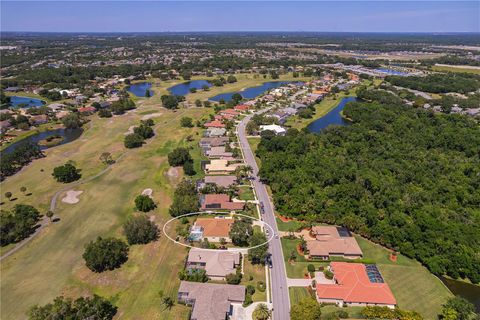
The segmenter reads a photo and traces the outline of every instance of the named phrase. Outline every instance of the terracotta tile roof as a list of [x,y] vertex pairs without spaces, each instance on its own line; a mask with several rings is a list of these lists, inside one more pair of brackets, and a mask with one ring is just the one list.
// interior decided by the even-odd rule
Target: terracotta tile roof
[[230,229],[232,224],[234,223],[234,219],[228,218],[198,218],[195,223],[195,226],[199,226],[203,228],[203,237],[221,237],[228,238]]
[[236,116],[240,114],[239,112],[234,110],[235,109],[224,109],[226,110],[222,110],[221,109],[220,114],[224,114],[229,115]]
[[224,128],[225,126],[226,125],[222,123],[222,122],[218,120],[213,120],[215,121],[211,121],[204,124],[204,126],[208,128],[212,127],[219,128]]
[[331,267],[337,284],[316,284],[316,290],[318,298],[343,300],[346,303],[364,303],[375,304],[396,305],[396,300],[387,283],[372,283],[367,274],[365,264],[338,262],[332,262]]
[[235,110],[244,111],[250,110],[248,109],[251,108],[247,105],[238,105],[234,107]]

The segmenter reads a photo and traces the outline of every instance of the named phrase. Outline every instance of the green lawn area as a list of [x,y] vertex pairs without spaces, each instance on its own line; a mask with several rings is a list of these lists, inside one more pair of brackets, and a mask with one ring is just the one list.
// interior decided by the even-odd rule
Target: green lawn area
[[[253,296],[253,301],[266,301],[266,291],[262,292],[257,288],[257,284],[260,280],[266,283],[266,279],[265,266],[263,265],[252,265],[246,256],[244,256],[245,261],[244,262],[244,273],[241,284],[246,286],[249,285],[253,285],[256,290]],[[250,280],[250,276],[254,277]]]
[[[291,240],[283,237],[281,239],[282,248],[284,255],[287,277],[292,278],[304,278],[304,276],[307,272],[307,266],[312,263],[317,269],[321,266],[327,266],[328,264],[327,262],[317,261],[309,262],[301,255],[296,251],[296,247],[300,239],[295,239]],[[295,262],[288,262],[292,251],[295,251],[297,254],[297,258]]]
[[[170,111],[158,107],[152,99],[140,104],[139,109],[118,117],[103,119],[93,116],[86,132],[76,141],[46,150],[46,158],[35,160],[21,172],[1,182],[2,192],[11,191],[19,200],[6,202],[1,208],[7,210],[17,203],[32,204],[42,212],[47,212],[52,194],[66,186],[53,180],[51,173],[54,167],[72,159],[81,170],[83,180],[101,171],[105,167],[98,158],[102,152],[110,152],[117,161],[109,171],[92,181],[73,188],[82,191],[79,204],[71,205],[61,202],[63,195],[59,197],[56,213],[61,221],[47,227],[35,238],[19,251],[1,262],[1,319],[22,319],[30,306],[37,304],[46,304],[59,295],[74,297],[96,293],[111,299],[118,307],[118,317],[126,319],[186,319],[189,311],[188,307],[177,305],[171,310],[163,310],[158,292],[162,290],[165,295],[175,297],[180,282],[176,273],[182,268],[186,251],[182,247],[176,246],[163,236],[156,242],[146,245],[138,245],[130,247],[129,260],[119,269],[98,274],[86,269],[82,256],[85,244],[99,236],[113,236],[122,237],[122,223],[134,213],[134,198],[146,188],[152,188],[157,208],[147,215],[152,216],[160,228],[169,217],[168,210],[175,185],[183,176],[182,170],[171,173],[166,156],[176,146],[192,146],[192,157],[199,159],[195,149],[200,137],[200,128],[180,128],[179,121],[182,116],[189,116],[196,119],[205,115],[209,110],[201,108]],[[162,113],[154,118],[156,135],[140,148],[126,151],[123,145],[124,134],[131,125],[138,125],[143,114]],[[32,195],[27,197],[20,195],[20,186],[25,186]],[[185,141],[190,134],[195,141]]]
[[308,297],[312,297],[309,291],[304,287],[289,287],[290,304],[293,306],[303,299],[307,298]]
[[434,71],[454,72],[461,73],[470,73],[479,75],[480,74],[480,70],[477,66],[477,68],[471,67],[473,68],[468,68],[467,66],[463,67],[445,66],[433,66],[432,69]]
[[242,200],[255,200],[252,188],[249,186],[240,186],[239,189],[239,199]]
[[261,160],[256,155],[256,151],[261,140],[261,138],[259,137],[251,137],[247,138],[248,142],[255,157],[255,160],[258,166],[262,165],[261,164]]
[[300,227],[302,223],[296,220],[284,221],[277,217],[276,216],[276,220],[277,226],[279,231],[289,231],[296,230]]

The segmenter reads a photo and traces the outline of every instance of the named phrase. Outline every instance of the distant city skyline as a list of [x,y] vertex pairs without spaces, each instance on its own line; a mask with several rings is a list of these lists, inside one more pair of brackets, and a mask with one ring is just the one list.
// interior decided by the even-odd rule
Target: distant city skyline
[[63,32],[186,32],[249,31],[336,32],[480,32],[480,2],[473,1],[316,1],[295,2],[291,1],[226,1],[222,2],[202,1],[100,1],[1,1],[1,31]]

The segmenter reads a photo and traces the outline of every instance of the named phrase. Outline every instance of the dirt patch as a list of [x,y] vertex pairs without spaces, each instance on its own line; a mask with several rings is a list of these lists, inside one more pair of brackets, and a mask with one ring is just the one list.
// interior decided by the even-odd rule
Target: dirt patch
[[176,184],[179,180],[181,176],[181,167],[170,167],[166,173],[166,175],[171,183],[174,184]]
[[126,135],[133,134],[134,132],[134,130],[135,126],[130,126],[126,132],[123,134]]
[[79,202],[80,200],[78,197],[79,195],[83,193],[83,191],[80,191],[70,190],[66,192],[66,196],[60,200],[65,203],[71,204],[75,204]]
[[142,195],[145,195],[150,197],[151,199],[153,191],[151,188],[146,188],[148,189],[144,189],[142,192]]
[[154,113],[150,114],[142,116],[141,120],[142,118],[142,120],[146,120],[157,117],[161,116],[164,113]]

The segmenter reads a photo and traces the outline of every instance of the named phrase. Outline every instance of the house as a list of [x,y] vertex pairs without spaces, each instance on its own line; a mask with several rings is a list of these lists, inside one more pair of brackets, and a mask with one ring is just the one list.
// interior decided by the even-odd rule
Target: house
[[190,317],[191,320],[223,320],[237,317],[235,311],[240,308],[245,299],[245,286],[239,285],[204,283],[182,281],[179,288],[178,295],[178,302],[192,306],[192,311]]
[[216,147],[223,146],[230,141],[228,137],[205,137],[207,138],[202,138],[199,143],[200,147],[203,149],[207,150],[213,147]]
[[60,111],[55,114],[55,116],[57,119],[61,119],[65,117],[70,114],[70,111],[64,110]]
[[234,110],[235,109],[224,109],[226,110],[221,110],[219,113],[220,115],[230,117],[234,117],[240,115],[240,113],[239,112]]
[[86,106],[88,107],[84,107],[78,108],[78,112],[83,113],[94,113],[96,110],[96,108],[92,106]]
[[233,157],[233,153],[231,152],[227,152],[225,146],[220,146],[216,147],[212,147],[208,150],[205,153],[206,156],[210,158],[223,159],[227,158],[231,158]]
[[8,87],[3,90],[6,92],[17,92],[22,90],[22,88],[18,87]]
[[3,120],[5,121],[0,121],[0,131],[1,133],[5,133],[7,131],[11,128],[12,128],[12,125],[9,120]]
[[52,103],[47,106],[47,107],[53,111],[56,112],[66,107],[64,104],[58,103]]
[[338,262],[332,262],[329,267],[334,276],[332,284],[316,284],[316,294],[317,300],[321,303],[333,303],[342,306],[379,306],[395,308],[396,304],[396,300],[389,287],[386,283],[375,265],[368,265],[356,263]]
[[218,173],[216,174],[225,173],[230,173],[235,171],[237,167],[241,165],[242,164],[233,164],[229,165],[228,160],[222,159],[214,159],[210,161],[210,163],[205,165],[205,171],[210,174],[213,173]]
[[244,202],[234,202],[230,201],[230,196],[226,194],[205,194],[207,195],[202,195],[200,200],[201,206],[201,211],[220,210],[225,210],[236,211],[243,210],[245,205]]
[[30,117],[30,123],[33,125],[38,125],[43,124],[48,122],[48,118],[47,115],[43,114],[41,115],[35,115]]
[[273,124],[271,125],[261,125],[260,128],[261,131],[272,131],[277,135],[285,135],[286,131],[284,128],[278,125]]
[[243,104],[239,105],[238,105],[234,107],[234,110],[240,112],[245,112],[249,111],[250,107],[250,106]]
[[237,183],[237,177],[233,175],[221,175],[219,176],[205,176],[204,181],[205,184],[215,184],[221,187],[225,187],[226,188]]
[[361,258],[363,254],[356,240],[347,229],[341,227],[327,226],[314,226],[310,232],[310,236],[314,236],[315,240],[307,240],[307,248],[309,252],[309,258],[327,260],[334,256],[339,256],[345,258],[352,259]]
[[231,242],[229,234],[231,227],[235,220],[231,217],[215,217],[213,218],[197,218],[191,230],[191,237],[195,240],[200,240],[205,238],[211,242],[219,242],[223,238],[227,242]]
[[83,95],[78,95],[75,97],[75,101],[77,105],[79,105],[83,103],[87,100],[87,97]]
[[216,120],[211,121],[204,124],[205,127],[208,128],[225,128],[225,124],[224,124],[220,121],[216,119]]
[[204,135],[206,137],[220,137],[225,135],[226,133],[226,129],[224,128],[210,128],[208,129],[207,129]]
[[214,250],[207,250],[192,248],[189,253],[186,264],[186,269],[189,270],[201,269],[205,270],[207,276],[212,280],[224,280],[226,275],[236,272],[236,268],[240,265],[240,253],[238,252]]

